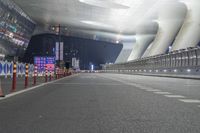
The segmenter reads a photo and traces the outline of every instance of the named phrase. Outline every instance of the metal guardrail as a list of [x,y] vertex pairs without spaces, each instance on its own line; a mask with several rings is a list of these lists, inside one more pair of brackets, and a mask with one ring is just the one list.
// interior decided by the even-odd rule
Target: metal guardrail
[[196,48],[192,48],[182,49],[177,51],[173,51],[167,54],[160,55],[149,57],[143,58],[129,62],[116,64],[105,65],[103,69],[104,72],[126,73],[131,73],[129,72],[136,73],[162,73],[173,74],[171,73],[177,74],[200,75],[200,48],[198,47],[194,47]]

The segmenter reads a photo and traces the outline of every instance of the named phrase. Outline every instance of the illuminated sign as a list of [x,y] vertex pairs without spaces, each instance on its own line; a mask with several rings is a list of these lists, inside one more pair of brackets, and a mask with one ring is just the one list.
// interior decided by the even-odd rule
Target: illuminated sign
[[40,72],[45,71],[45,66],[47,66],[47,69],[53,71],[55,68],[55,57],[44,57],[36,56],[38,57],[34,57],[34,64],[38,66],[38,71]]

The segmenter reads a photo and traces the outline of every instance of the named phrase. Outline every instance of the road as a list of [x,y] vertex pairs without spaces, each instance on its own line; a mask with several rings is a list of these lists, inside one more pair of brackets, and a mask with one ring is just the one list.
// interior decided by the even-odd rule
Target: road
[[[11,92],[12,84],[12,78],[10,77],[4,78],[6,77],[2,76],[0,78],[0,85],[2,86],[0,86],[3,91],[4,95],[6,95],[10,93]],[[23,77],[19,76],[18,78],[17,76],[16,87],[16,91],[18,91],[24,89],[25,89],[25,77]],[[37,83],[35,84],[40,84],[45,82],[45,78],[43,77],[38,77],[37,79]],[[32,87],[33,85],[33,77],[29,77],[28,79],[29,83],[28,81],[28,87]]]
[[110,74],[94,74],[90,73],[88,74],[80,74],[70,78],[68,77],[58,81],[36,88],[35,89],[0,101],[0,133],[200,133],[200,84],[199,80],[183,79],[132,75]]

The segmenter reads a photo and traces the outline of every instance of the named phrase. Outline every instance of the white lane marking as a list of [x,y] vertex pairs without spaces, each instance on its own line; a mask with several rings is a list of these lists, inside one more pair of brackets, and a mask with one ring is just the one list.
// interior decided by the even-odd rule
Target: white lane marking
[[107,83],[53,83],[51,84],[60,85],[110,85],[123,86],[123,84]]
[[149,89],[151,90],[147,90],[145,91],[154,92],[160,92],[160,90],[156,89]]
[[139,89],[149,90],[153,90],[153,88],[144,86],[145,87],[143,87]]
[[[161,90],[154,89],[149,87],[138,85],[140,84],[132,84],[128,83],[130,86],[131,85],[132,85],[141,89],[143,89],[147,91],[158,92]],[[200,103],[200,100],[190,99],[177,99],[180,101],[188,103]],[[185,98],[185,96],[177,95],[163,95],[170,98]],[[108,78],[110,79],[121,82],[125,84],[128,84],[125,82],[118,80],[117,80],[113,78]],[[109,77],[105,77],[103,76],[101,77],[107,78]],[[197,106],[200,107],[200,105]]]
[[179,95],[163,95],[170,98],[185,98],[185,96]]
[[46,85],[54,83],[58,81],[64,80],[65,79],[74,77],[78,75],[78,74],[74,75],[71,76],[67,77],[66,77],[52,81],[45,83],[43,83],[39,85],[32,87],[26,89],[11,93],[7,95],[5,96],[7,97],[4,97],[0,98],[0,100],[2,100],[7,99],[16,95],[24,93],[32,90]]
[[172,93],[166,92],[154,92],[155,94],[159,94],[163,95],[168,94],[168,95]]
[[200,100],[192,99],[180,99],[178,100],[186,103],[200,103]]

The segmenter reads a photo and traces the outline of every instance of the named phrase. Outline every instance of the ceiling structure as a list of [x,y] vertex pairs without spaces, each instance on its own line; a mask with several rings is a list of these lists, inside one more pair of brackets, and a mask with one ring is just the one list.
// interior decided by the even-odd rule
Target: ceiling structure
[[[60,25],[65,27],[64,29],[66,33],[72,34],[75,36],[90,37],[94,39],[103,39],[107,38],[109,41],[113,41],[120,42],[118,41],[127,42],[131,42],[131,43],[135,41],[135,35],[140,34],[156,34],[158,27],[158,23],[156,22],[158,18],[159,11],[168,6],[178,5],[182,3],[177,0],[13,0],[16,4],[24,10],[37,24],[40,30],[37,30],[36,34],[42,31],[45,32],[49,32],[49,26],[56,25]],[[166,9],[169,10],[169,8]]]

